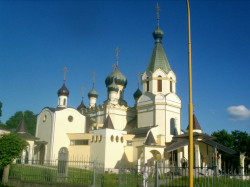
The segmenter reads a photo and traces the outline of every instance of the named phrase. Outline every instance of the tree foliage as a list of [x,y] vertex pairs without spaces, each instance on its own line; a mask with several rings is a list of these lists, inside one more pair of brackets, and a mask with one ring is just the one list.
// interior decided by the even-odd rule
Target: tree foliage
[[23,149],[26,147],[26,141],[22,139],[22,138],[15,134],[9,133],[11,134],[4,134],[0,139],[0,165],[2,166],[6,166],[11,163],[12,163],[14,159],[20,157]]
[[[217,138],[215,141],[223,145],[236,151],[237,153],[238,154],[233,156],[220,151],[219,151],[222,155],[222,161],[227,170],[231,168],[229,167],[239,168],[240,166],[240,161],[239,157],[240,153],[246,153],[246,155],[249,159],[250,155],[250,134],[246,133],[248,132],[243,132],[236,130],[231,132],[231,134],[229,133],[225,130],[220,130],[222,131],[213,132],[212,135],[213,136]],[[250,164],[250,160],[246,158],[245,162],[245,166],[249,166],[247,165]]]
[[[24,120],[26,124],[28,132],[33,135],[35,135],[36,123],[36,116],[32,111],[26,110],[24,113]],[[18,111],[6,121],[6,125],[7,129],[11,130],[13,132],[15,131],[23,117],[23,113],[22,111]]]

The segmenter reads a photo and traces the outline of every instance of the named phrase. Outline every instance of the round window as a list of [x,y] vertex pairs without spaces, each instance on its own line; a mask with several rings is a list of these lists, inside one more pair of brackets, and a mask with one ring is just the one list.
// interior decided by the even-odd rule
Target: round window
[[125,142],[124,141],[124,138],[122,136],[121,138],[121,143]]
[[46,122],[47,118],[47,115],[44,115],[43,122]]
[[68,116],[68,121],[71,122],[73,121],[73,116],[69,115],[71,116]]
[[114,136],[112,134],[111,138],[111,142],[115,141],[114,140]]
[[102,140],[102,135],[100,135],[99,140],[100,143]]
[[116,136],[116,142],[119,142],[119,138],[120,137]]

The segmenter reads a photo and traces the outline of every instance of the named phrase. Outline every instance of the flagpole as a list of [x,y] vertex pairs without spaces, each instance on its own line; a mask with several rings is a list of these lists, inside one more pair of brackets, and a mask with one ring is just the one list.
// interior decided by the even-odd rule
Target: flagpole
[[189,187],[193,187],[193,111],[192,94],[192,76],[191,59],[191,36],[190,19],[190,15],[189,0],[186,0],[187,5],[188,21],[188,55],[189,73]]

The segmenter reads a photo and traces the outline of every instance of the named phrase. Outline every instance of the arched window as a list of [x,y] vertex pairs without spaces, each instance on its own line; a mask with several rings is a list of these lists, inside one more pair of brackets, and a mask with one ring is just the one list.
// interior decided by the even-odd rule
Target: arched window
[[158,92],[162,92],[162,80],[160,75],[158,76],[157,85],[157,90]]
[[173,135],[175,134],[175,120],[176,119],[172,118],[170,120],[170,134]]
[[171,77],[170,79],[170,92],[172,93],[173,92],[172,79]]
[[66,99],[63,100],[63,105],[66,105]]
[[146,85],[146,89],[148,93],[149,90],[149,78],[147,76]]

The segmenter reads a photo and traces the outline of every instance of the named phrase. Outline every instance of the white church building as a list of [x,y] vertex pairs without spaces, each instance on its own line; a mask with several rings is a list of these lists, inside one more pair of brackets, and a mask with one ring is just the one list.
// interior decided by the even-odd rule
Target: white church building
[[[153,50],[148,65],[145,61],[145,71],[141,76],[142,91],[138,87],[134,94],[135,106],[130,107],[124,99],[125,90],[127,83],[127,79],[121,72],[117,64],[113,71],[108,75],[105,81],[108,95],[102,105],[97,105],[98,94],[94,86],[88,94],[89,102],[88,106],[84,106],[83,100],[77,109],[68,107],[68,101],[69,91],[66,86],[65,81],[58,91],[58,104],[56,108],[45,107],[40,113],[37,118],[36,131],[36,137],[40,139],[35,141],[34,152],[33,158],[38,159],[42,162],[58,158],[58,153],[61,148],[66,147],[69,152],[69,158],[73,158],[95,159],[103,163],[105,168],[116,168],[122,163],[141,164],[153,162],[156,160],[165,164],[175,164],[181,167],[181,160],[188,157],[188,145],[186,141],[187,137],[181,126],[181,113],[182,103],[176,92],[176,86],[177,78],[174,72],[171,68],[163,48],[162,41],[164,33],[159,27],[159,18],[156,30],[155,28],[153,35],[155,41]],[[195,119],[194,130],[196,129],[198,134],[195,140],[195,146],[197,153],[197,166],[204,165],[208,165],[211,160],[212,146],[207,143],[201,142],[203,139],[210,140],[213,138],[202,133],[199,123]],[[181,142],[179,146],[175,144]]]

